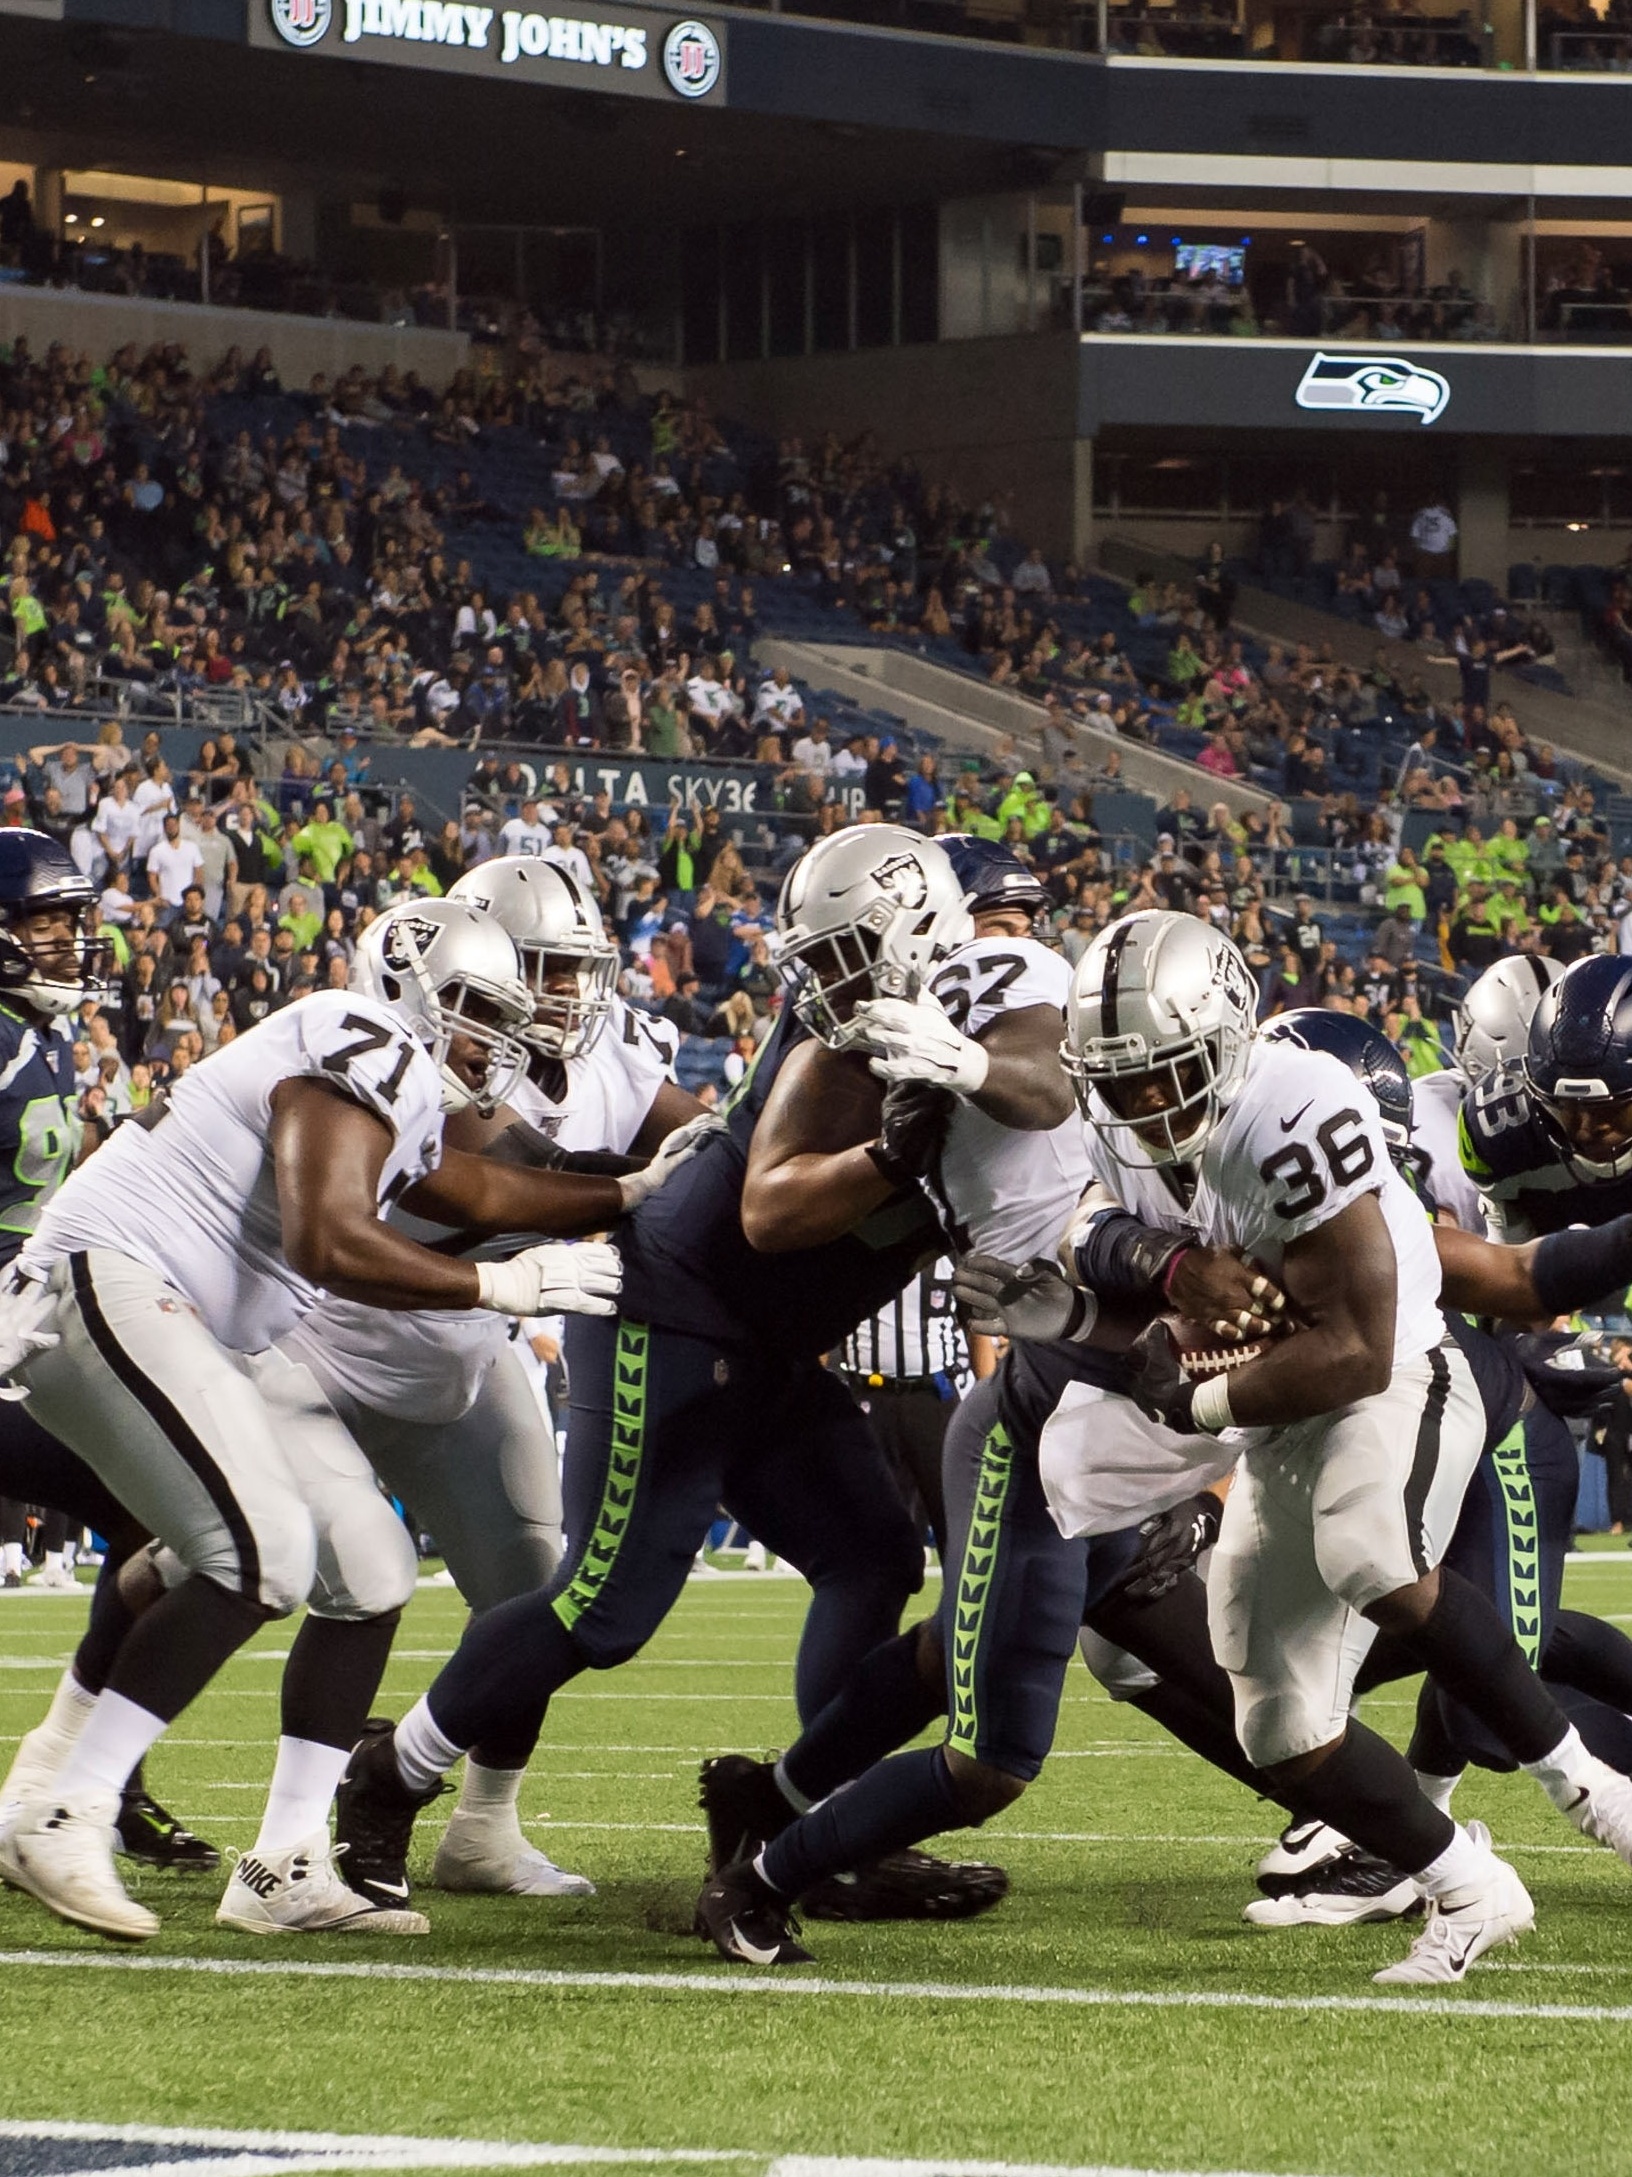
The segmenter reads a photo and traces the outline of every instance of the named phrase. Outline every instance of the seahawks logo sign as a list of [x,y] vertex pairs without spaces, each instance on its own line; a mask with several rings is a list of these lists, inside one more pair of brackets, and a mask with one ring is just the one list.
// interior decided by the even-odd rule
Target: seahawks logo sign
[[910,852],[889,857],[874,874],[877,886],[902,908],[910,911],[924,906],[928,898],[928,880],[921,861]]
[[1318,352],[1313,356],[1295,393],[1296,404],[1303,410],[1415,414],[1424,426],[1432,422],[1445,410],[1451,394],[1447,379],[1437,372],[1400,359],[1371,354],[1343,355]]

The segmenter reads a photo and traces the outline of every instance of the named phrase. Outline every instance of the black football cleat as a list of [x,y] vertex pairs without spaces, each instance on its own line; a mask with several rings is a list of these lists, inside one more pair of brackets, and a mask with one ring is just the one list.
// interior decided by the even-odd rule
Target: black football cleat
[[705,1760],[700,1773],[699,1805],[705,1813],[708,1836],[708,1875],[739,1862],[752,1860],[762,1848],[798,1818],[774,1781],[774,1762],[731,1754]]
[[771,1889],[748,1861],[727,1866],[711,1876],[699,1896],[696,1912],[697,1929],[729,1961],[764,1967],[787,1966],[812,1962],[812,1956],[797,1939],[798,1927],[790,1902]]
[[140,1864],[180,1872],[212,1872],[221,1865],[220,1850],[190,1831],[144,1789],[128,1789],[122,1794],[116,1824],[115,1850]]
[[1255,1898],[1244,1908],[1242,1917],[1253,1926],[1266,1927],[1363,1925],[1416,1916],[1424,1910],[1423,1897],[1409,1876],[1356,1846],[1311,1873],[1301,1889]]
[[989,1864],[947,1862],[912,1849],[891,1854],[857,1871],[828,1878],[799,1899],[800,1908],[808,1918],[823,1921],[950,1920],[974,1917],[992,1909],[1007,1896],[1010,1884],[1005,1870]]
[[351,1756],[337,1791],[335,1832],[336,1864],[351,1888],[374,1904],[391,1910],[406,1906],[410,1893],[406,1861],[418,1811],[451,1788],[440,1781],[421,1793],[412,1791],[402,1782],[394,1754],[394,1724],[389,1719],[370,1718]]

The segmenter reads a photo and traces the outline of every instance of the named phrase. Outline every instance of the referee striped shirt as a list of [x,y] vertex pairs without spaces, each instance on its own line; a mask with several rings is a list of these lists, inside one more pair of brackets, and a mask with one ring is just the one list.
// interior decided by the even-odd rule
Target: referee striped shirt
[[858,1326],[840,1349],[839,1366],[851,1374],[902,1380],[961,1376],[969,1367],[968,1353],[956,1312],[951,1286],[953,1263],[943,1256],[929,1270],[915,1277],[895,1298]]

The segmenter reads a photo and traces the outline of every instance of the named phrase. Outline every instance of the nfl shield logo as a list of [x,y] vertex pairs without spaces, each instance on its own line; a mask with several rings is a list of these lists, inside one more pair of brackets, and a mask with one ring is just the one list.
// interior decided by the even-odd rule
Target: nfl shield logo
[[297,48],[310,47],[319,42],[329,29],[333,13],[333,0],[269,0],[269,11],[273,27],[284,41]]
[[676,24],[667,35],[663,48],[663,65],[666,78],[673,90],[686,99],[702,98],[718,83],[722,62],[721,50],[714,32],[705,24],[692,19]]

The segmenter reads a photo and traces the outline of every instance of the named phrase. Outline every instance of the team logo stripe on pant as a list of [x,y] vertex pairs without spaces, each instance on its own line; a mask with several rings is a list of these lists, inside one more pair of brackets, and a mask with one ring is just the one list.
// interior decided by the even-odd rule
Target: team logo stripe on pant
[[1542,1636],[1538,1511],[1526,1450],[1523,1421],[1515,1425],[1491,1455],[1502,1496],[1506,1530],[1509,1615],[1514,1636],[1531,1669],[1539,1668]]
[[948,1746],[973,1759],[978,1751],[977,1659],[984,1617],[995,1574],[1003,1516],[1012,1479],[1014,1452],[1007,1430],[998,1423],[986,1437],[950,1621],[950,1682],[951,1714]]
[[146,1375],[110,1328],[95,1291],[87,1254],[79,1250],[70,1257],[73,1291],[83,1322],[97,1352],[122,1385],[143,1408],[204,1487],[227,1529],[238,1558],[240,1592],[258,1600],[261,1588],[260,1554],[251,1526],[228,1481],[210,1453],[165,1392]]
[[562,1626],[570,1632],[601,1592],[614,1567],[631,1515],[642,1462],[646,1424],[649,1326],[628,1320],[619,1323],[614,1367],[613,1410],[609,1463],[593,1530],[567,1587],[555,1598],[553,1608]]
[[1427,1574],[1435,1560],[1425,1529],[1427,1502],[1438,1467],[1442,1427],[1450,1390],[1450,1373],[1443,1350],[1436,1347],[1427,1356],[1430,1372],[1430,1383],[1419,1424],[1413,1461],[1404,1492],[1404,1508],[1408,1540],[1412,1560],[1419,1577]]

